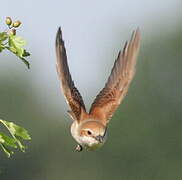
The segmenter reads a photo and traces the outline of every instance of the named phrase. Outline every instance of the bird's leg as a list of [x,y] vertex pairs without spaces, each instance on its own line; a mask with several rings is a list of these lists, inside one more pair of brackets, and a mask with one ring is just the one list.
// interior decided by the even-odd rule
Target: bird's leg
[[75,149],[75,151],[80,152],[84,149],[83,148],[80,144],[78,144]]

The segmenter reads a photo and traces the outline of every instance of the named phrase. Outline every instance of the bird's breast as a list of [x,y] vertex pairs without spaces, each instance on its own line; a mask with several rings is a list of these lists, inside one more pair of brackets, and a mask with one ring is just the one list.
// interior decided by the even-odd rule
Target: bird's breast
[[76,141],[78,142],[79,138],[78,127],[79,126],[77,122],[78,121],[74,121],[71,126],[71,134]]
[[71,133],[74,139],[82,146],[86,149],[89,150],[93,150],[97,149],[103,145],[106,139],[106,136],[104,136],[104,138],[103,142],[100,143],[100,142],[95,139],[94,139],[90,137],[81,137],[79,133],[79,123],[78,125],[77,121],[74,121],[71,126]]

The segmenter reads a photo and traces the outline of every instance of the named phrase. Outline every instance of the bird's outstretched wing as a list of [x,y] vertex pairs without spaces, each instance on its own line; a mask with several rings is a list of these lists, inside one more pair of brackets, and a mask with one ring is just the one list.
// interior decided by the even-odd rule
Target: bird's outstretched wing
[[96,118],[101,120],[105,124],[107,124],[109,119],[110,119],[115,111],[118,107],[125,96],[128,90],[130,83],[134,76],[135,72],[135,67],[140,45],[140,32],[138,28],[137,30],[133,32],[132,36],[129,42],[126,42],[122,52],[119,52],[118,56],[115,62],[110,75],[107,82],[105,86],[97,96],[92,105],[90,111],[90,115],[92,115]]
[[62,32],[60,27],[57,32],[56,39],[56,50],[57,60],[57,64],[56,66],[59,78],[61,82],[63,92],[65,96],[67,102],[71,109],[71,111],[68,111],[68,112],[74,120],[75,120],[79,121],[81,117],[82,112],[84,112],[86,111],[84,103],[82,98],[79,92],[75,86],[70,73],[68,65],[66,51],[62,37]]

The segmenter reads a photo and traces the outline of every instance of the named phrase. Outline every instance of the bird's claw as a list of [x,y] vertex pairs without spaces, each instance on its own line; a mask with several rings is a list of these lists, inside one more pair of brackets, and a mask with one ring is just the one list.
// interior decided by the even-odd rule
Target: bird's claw
[[75,151],[80,152],[84,149],[83,148],[80,144],[78,144],[75,149]]

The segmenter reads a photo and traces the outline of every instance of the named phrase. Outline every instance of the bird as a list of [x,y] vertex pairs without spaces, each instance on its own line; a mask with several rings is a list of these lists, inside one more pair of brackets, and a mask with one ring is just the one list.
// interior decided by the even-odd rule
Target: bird
[[92,151],[97,149],[101,147],[105,142],[107,138],[108,130],[107,126],[111,118],[116,110],[119,106],[126,95],[130,84],[135,74],[136,65],[137,59],[139,53],[141,37],[140,29],[138,28],[134,30],[129,41],[126,41],[122,50],[120,50],[114,64],[109,77],[103,89],[99,93],[96,97],[91,106],[89,112],[86,111],[85,105],[82,97],[80,93],[76,87],[73,80],[69,69],[66,50],[64,40],[63,40],[61,27],[59,27],[56,36],[56,44],[55,42],[56,54],[57,59],[56,66],[57,72],[60,83],[61,89],[65,97],[66,101],[70,108],[71,109],[67,111],[73,121],[70,128],[71,134],[77,143],[75,150],[79,152],[84,149],[88,151]]

